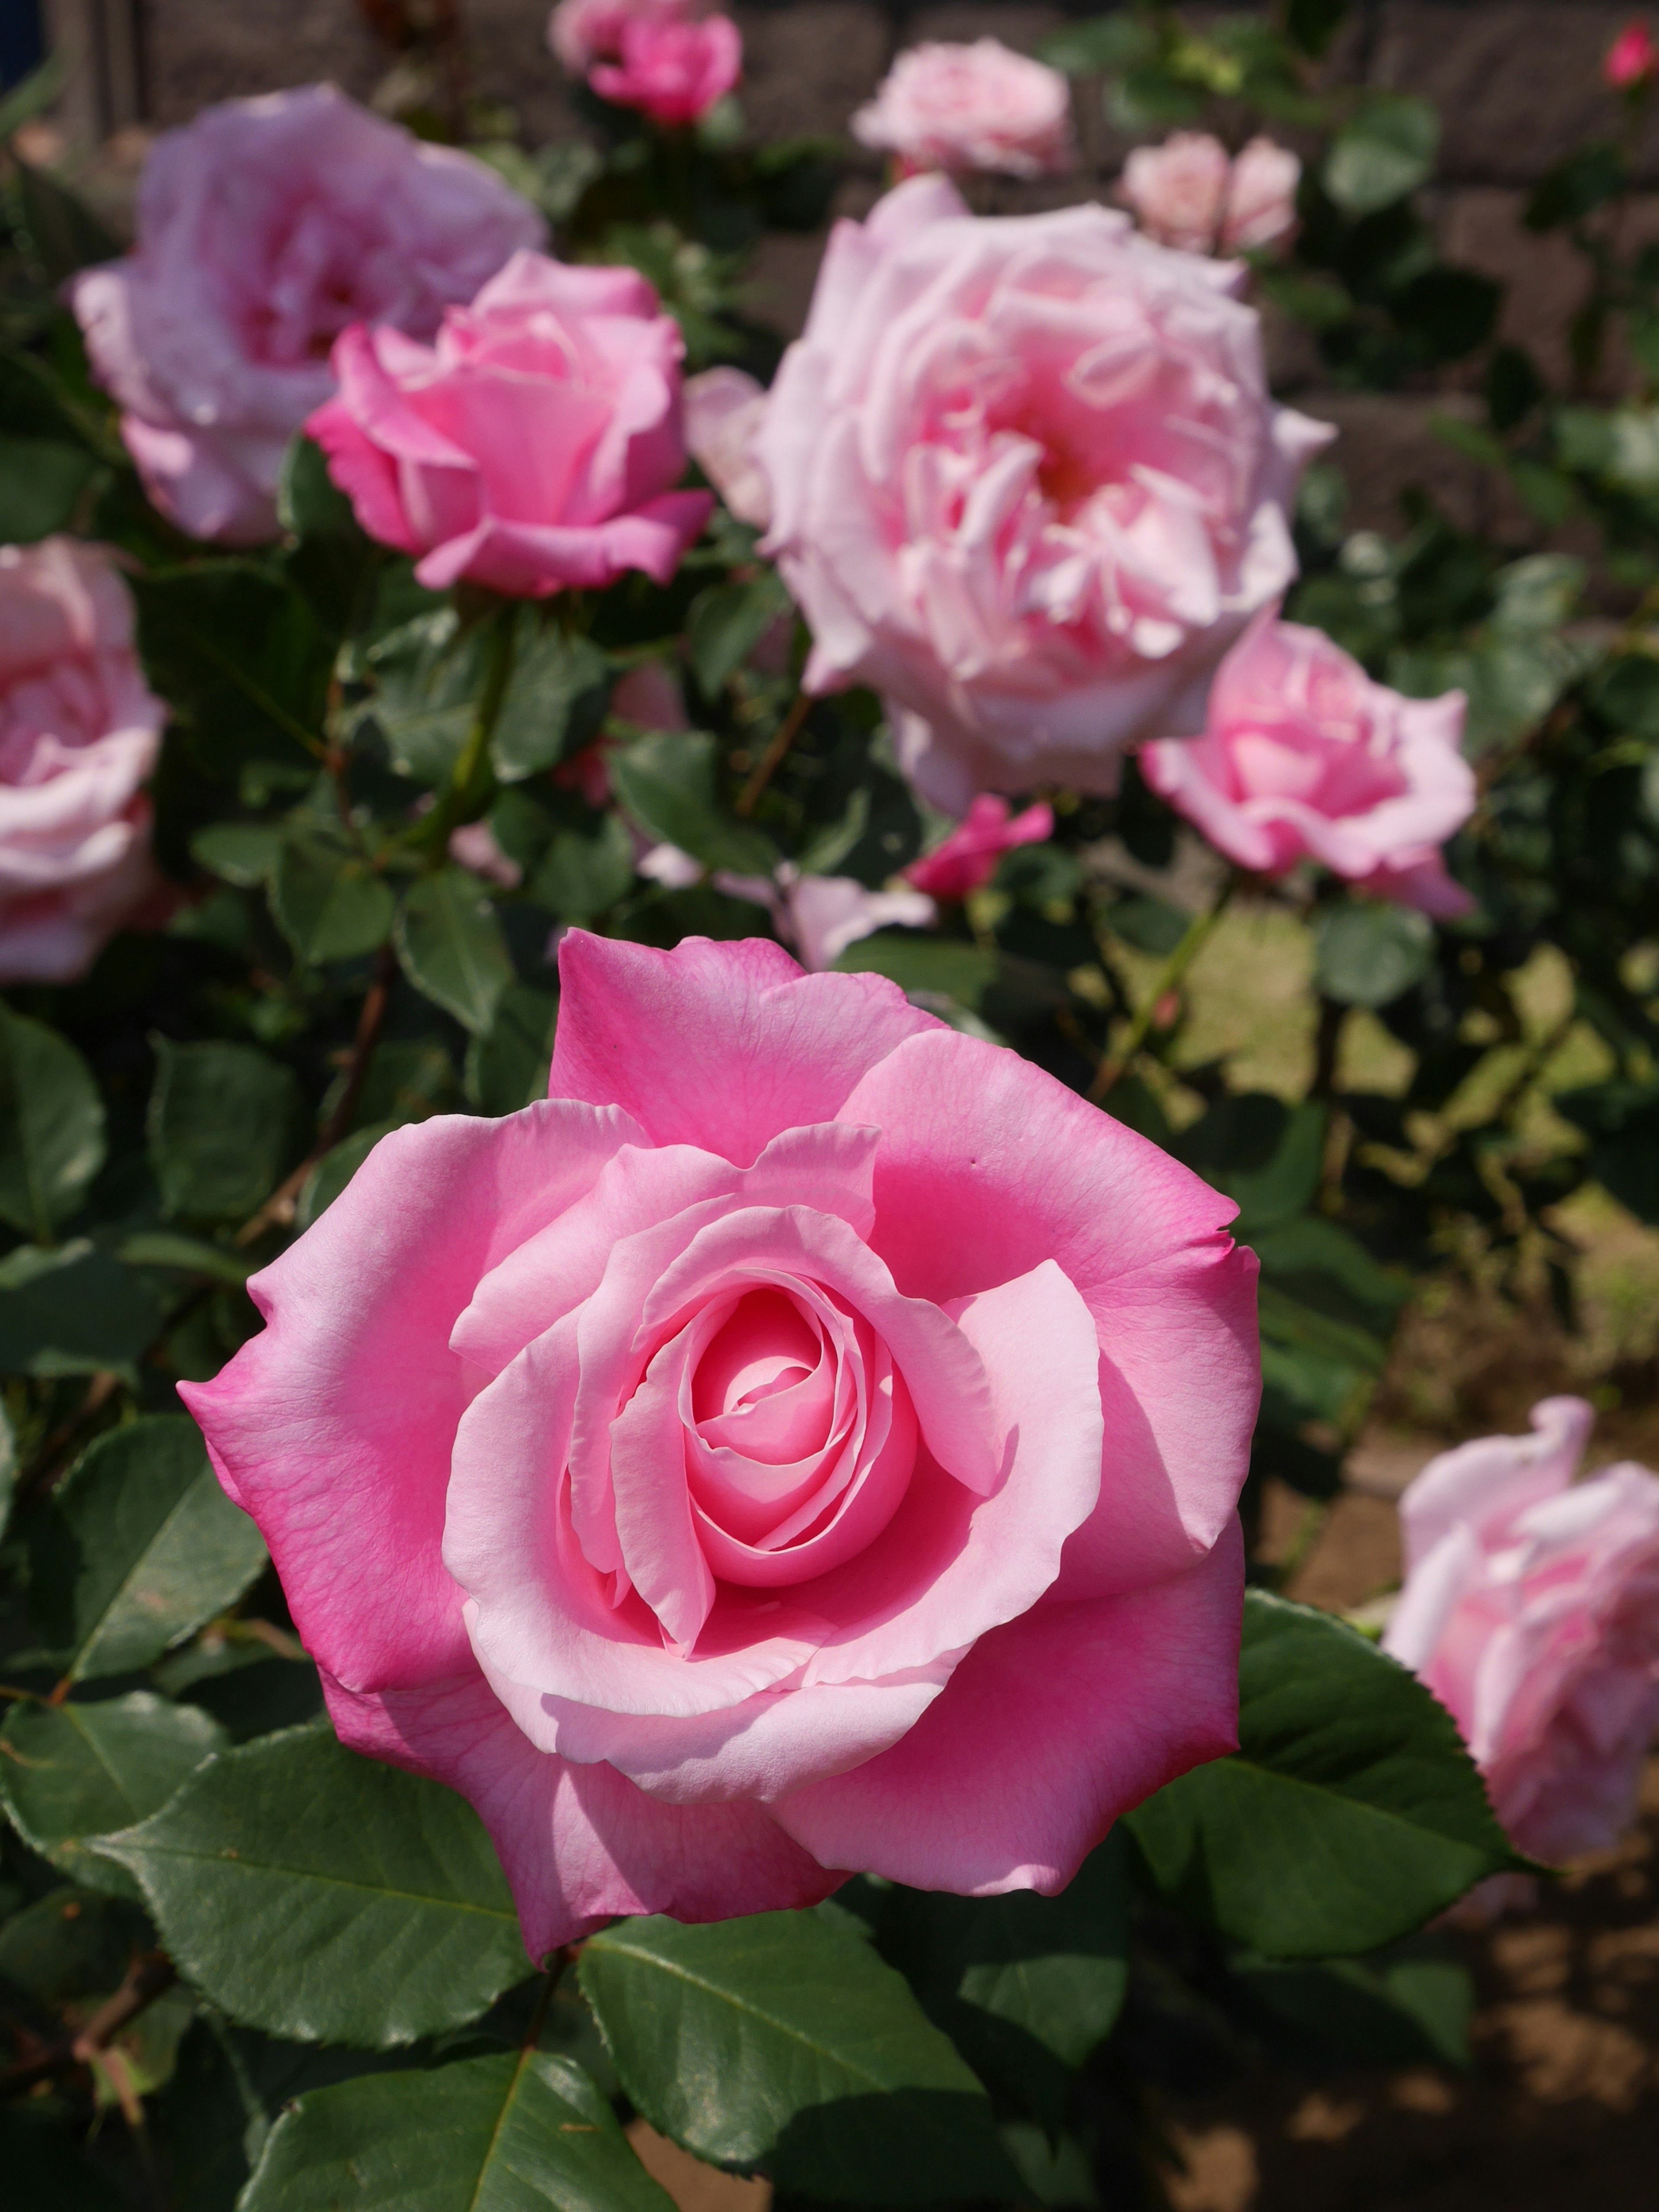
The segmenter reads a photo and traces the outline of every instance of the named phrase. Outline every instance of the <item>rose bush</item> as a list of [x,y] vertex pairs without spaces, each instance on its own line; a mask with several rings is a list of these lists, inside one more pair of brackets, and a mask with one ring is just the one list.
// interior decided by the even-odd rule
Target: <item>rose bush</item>
[[771,492],[770,549],[813,631],[809,690],[867,683],[886,698],[902,766],[934,804],[961,814],[977,789],[1020,790],[1051,780],[1096,793],[1115,788],[1122,747],[1140,737],[1200,726],[1209,675],[1249,617],[1279,597],[1296,569],[1285,510],[1301,467],[1331,434],[1267,398],[1256,315],[1234,298],[1231,271],[1138,238],[1124,216],[1091,205],[1021,218],[975,219],[945,179],[928,176],[897,186],[862,225],[843,221],[831,234],[804,337],[786,353],[754,447]]
[[337,340],[332,361],[340,391],[307,423],[367,531],[383,542],[421,556],[416,574],[434,590],[465,577],[509,594],[541,596],[572,586],[601,586],[631,568],[665,580],[711,511],[708,494],[672,489],[684,468],[678,371],[684,341],[649,284],[632,270],[569,267],[538,254],[517,254],[467,307],[449,310],[432,349],[390,331],[355,324]]
[[905,174],[928,169],[986,172],[1028,178],[1067,169],[1076,161],[1067,81],[1060,72],[987,37],[969,44],[924,43],[902,52],[871,101],[852,117],[852,134],[866,146],[893,154]]
[[1430,1462],[1400,1501],[1407,1578],[1384,1636],[1384,1648],[1421,1676],[1453,1714],[1485,1774],[1499,1818],[1521,1847],[1548,1861],[1611,1846],[1632,1822],[1643,1766],[1659,1724],[1659,1475],[1626,1462],[1576,1484],[1573,1478],[1593,1425],[1593,1408],[1580,1398],[1551,1398],[1533,1408],[1531,1437],[1492,1437],[1465,1444]]
[[969,1893],[1061,1887],[1121,1809],[1232,1741],[1240,1563],[1233,1511],[1255,1406],[1252,1258],[1224,1235],[1230,1202],[1016,1056],[954,1033],[876,977],[805,977],[775,945],[689,943],[667,954],[575,934],[561,949],[562,1003],[548,1103],[496,1122],[441,1118],[386,1139],[319,1224],[252,1285],[268,1325],[213,1383],[185,1389],[227,1489],[264,1529],[343,1740],[462,1789],[491,1826],[535,1954],[623,1911],[699,1918],[811,1901],[853,1869]]
[[1459,749],[1467,702],[1461,690],[1428,700],[1409,699],[1369,678],[1362,666],[1319,629],[1279,621],[1268,608],[1222,662],[1211,690],[1203,737],[1150,742],[1139,755],[1145,780],[1222,852],[1244,869],[1276,875],[1308,856],[1370,891],[1448,919],[1470,913],[1475,902],[1447,873],[1438,848],[1471,815],[1477,798],[1474,770]]
[[343,327],[358,321],[422,341],[431,337],[447,306],[469,300],[515,251],[543,243],[543,219],[483,164],[455,149],[423,143],[323,84],[213,106],[157,142],[143,172],[133,252],[77,276],[70,292],[95,374],[121,408],[121,432],[155,505],[185,532],[244,544],[275,535],[277,477],[288,442],[332,388],[328,349]]
[[161,888],[149,856],[150,805],[143,790],[156,763],[167,709],[147,687],[134,647],[131,598],[110,555],[98,547],[55,537],[31,548],[0,547],[0,981],[61,981],[82,974],[107,938]]

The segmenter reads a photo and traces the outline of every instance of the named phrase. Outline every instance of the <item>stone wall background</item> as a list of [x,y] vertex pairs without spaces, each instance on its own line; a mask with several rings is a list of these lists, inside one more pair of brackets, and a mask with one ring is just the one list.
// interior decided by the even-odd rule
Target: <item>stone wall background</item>
[[[1328,64],[1334,78],[1427,95],[1443,115],[1442,163],[1431,207],[1446,257],[1498,277],[1509,287],[1504,330],[1554,367],[1583,279],[1568,246],[1525,233],[1519,219],[1529,186],[1575,143],[1617,128],[1620,105],[1599,78],[1601,56],[1632,12],[1626,0],[1358,0]],[[66,108],[78,127],[119,128],[135,154],[141,132],[179,125],[208,102],[329,76],[367,99],[390,61],[356,0],[46,0],[49,33],[102,59],[82,73]],[[902,47],[924,39],[993,36],[1028,49],[1068,16],[1102,13],[1098,6],[1029,0],[951,0],[951,4],[907,4],[907,0],[764,0],[732,6],[746,47],[743,106],[759,135],[839,134]],[[1402,483],[1429,482],[1460,519],[1486,523],[1478,476],[1426,432],[1428,412],[1458,402],[1458,392],[1378,396],[1321,392],[1313,360],[1282,334],[1275,347],[1277,380],[1304,405],[1339,423],[1355,521],[1390,522]],[[474,90],[516,111],[523,133],[536,141],[579,130],[566,83],[543,43],[548,0],[461,0]],[[1128,146],[1103,120],[1097,84],[1077,88],[1084,175],[1039,186],[993,185],[981,204],[1012,209],[1108,189]],[[817,262],[817,240],[769,240],[755,268],[755,309],[785,334],[799,326]],[[1659,239],[1659,116],[1653,116],[1636,155],[1638,178],[1655,191],[1638,200],[1632,224]],[[844,212],[860,213],[879,186],[875,162],[862,155],[841,198]]]

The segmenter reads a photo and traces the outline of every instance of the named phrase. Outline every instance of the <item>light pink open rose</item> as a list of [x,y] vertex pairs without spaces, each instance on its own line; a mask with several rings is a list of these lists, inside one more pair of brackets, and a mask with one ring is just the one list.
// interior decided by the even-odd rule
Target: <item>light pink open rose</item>
[[831,234],[804,337],[787,350],[750,449],[770,489],[770,549],[814,636],[805,683],[815,692],[866,683],[886,698],[902,766],[932,801],[961,815],[976,790],[1021,791],[1048,781],[1095,792],[1115,789],[1124,746],[1166,730],[1198,729],[1213,667],[1252,615],[1281,594],[1297,567],[1285,512],[1301,466],[1332,434],[1268,399],[1255,313],[1233,297],[1239,270],[1150,244],[1118,213],[1090,204],[1020,217],[975,218],[945,179],[929,175],[897,186],[862,224],[842,221]]
[[1419,1674],[1451,1712],[1486,1777],[1497,1815],[1520,1848],[1547,1860],[1610,1847],[1633,1821],[1643,1763],[1659,1729],[1659,1476],[1630,1462],[1610,1466],[1584,1482],[1572,1481],[1595,1418],[1584,1400],[1555,1397],[1532,1409],[1533,1436],[1483,1437],[1432,1459],[1401,1498],[1407,1579],[1384,1637],[1384,1648]]
[[623,1912],[705,1919],[814,1901],[853,1869],[963,1893],[1060,1888],[1118,1814],[1179,1771],[1233,1745],[1242,1563],[1236,1513],[1259,1389],[1252,1258],[1224,1233],[1232,1205],[1167,1156],[1010,1051],[957,1034],[874,975],[805,975],[775,943],[688,940],[668,953],[571,931],[560,947],[562,998],[549,1100],[500,1120],[441,1115],[386,1136],[319,1221],[251,1285],[267,1324],[211,1384],[185,1387],[225,1487],[259,1522],[344,1741],[450,1783],[477,1805],[503,1856],[533,1954]]
[[927,169],[984,172],[1029,178],[1069,168],[1075,163],[1068,82],[1060,72],[987,37],[969,44],[926,42],[900,54],[872,100],[852,118],[851,132],[863,145],[894,154],[907,174]]
[[340,335],[332,355],[339,390],[307,423],[368,533],[420,558],[415,574],[429,589],[442,589],[464,577],[510,595],[544,596],[572,586],[603,587],[632,568],[665,582],[713,507],[708,493],[672,489],[686,462],[681,422],[681,333],[647,281],[631,269],[568,265],[538,253],[517,253],[467,307],[448,310],[432,348],[390,330],[356,324]]
[[447,304],[469,300],[516,249],[542,243],[543,218],[483,164],[455,149],[424,143],[323,84],[217,105],[155,142],[140,185],[135,252],[73,278],[70,294],[95,375],[121,407],[121,431],[154,503],[186,532],[243,544],[274,536],[278,475],[289,441],[334,386],[328,349],[343,327],[358,321],[428,340]]
[[1118,197],[1132,210],[1145,234],[1166,246],[1201,254],[1239,252],[1286,242],[1297,228],[1296,198],[1302,169],[1297,157],[1263,136],[1253,139],[1233,158],[1218,139],[1205,132],[1176,132],[1161,145],[1135,149],[1128,156],[1118,186]]
[[155,764],[167,710],[148,690],[133,647],[133,610],[129,591],[105,549],[58,536],[27,548],[0,546],[0,981],[64,981],[82,974],[109,936],[155,896],[160,887],[149,853],[150,808],[142,788]]
[[1224,659],[1212,687],[1203,737],[1151,742],[1139,754],[1145,779],[1223,853],[1249,871],[1277,875],[1309,856],[1366,890],[1448,920],[1472,911],[1475,902],[1446,872],[1438,847],[1472,814],[1477,796],[1474,772],[1459,749],[1465,708],[1462,691],[1415,701],[1376,682],[1322,630],[1278,620],[1268,608]]

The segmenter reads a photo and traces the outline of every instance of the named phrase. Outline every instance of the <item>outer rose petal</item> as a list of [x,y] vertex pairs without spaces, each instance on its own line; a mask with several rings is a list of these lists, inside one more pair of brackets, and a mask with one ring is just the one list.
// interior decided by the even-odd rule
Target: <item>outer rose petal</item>
[[1095,1597],[1176,1574],[1212,1544],[1231,1516],[1245,1472],[1260,1385],[1254,1312],[1255,1256],[1221,1233],[1236,1210],[1231,1200],[1029,1063],[973,1039],[945,1030],[909,1039],[874,1069],[847,1101],[843,1118],[883,1128],[874,1182],[878,1225],[871,1242],[906,1293],[942,1301],[1006,1282],[1052,1258],[1083,1296],[1098,1329],[1106,1448],[1099,1506],[1069,1543],[1060,1586],[1068,1597]]
[[692,1922],[811,1905],[831,1893],[846,1876],[823,1869],[777,1826],[764,1808],[750,1802],[683,1808],[659,1803],[605,1765],[578,1765],[535,1749],[519,1732],[478,1674],[462,1674],[416,1689],[376,1695],[348,1692],[324,1671],[323,1686],[338,1735],[351,1747],[443,1782],[468,1797],[486,1823],[512,1887],[528,1951],[538,1960],[561,1944],[577,1940],[614,1915],[663,1912]]
[[1235,1519],[1209,1556],[1174,1580],[1105,1601],[1042,1606],[981,1638],[913,1729],[893,1748],[857,1769],[776,1800],[774,1815],[822,1862],[857,1867],[915,1887],[982,1896],[1030,1887],[1051,1894],[1063,1888],[1115,1819],[1177,1773],[1237,1747],[1237,1659],[1243,1589],[1243,1542]]
[[605,939],[573,928],[560,945],[561,1011],[550,1079],[550,1097],[620,1103],[659,1145],[691,1143],[746,1167],[782,1129],[844,1117],[840,1109],[859,1080],[907,1037],[945,1026],[909,1005],[896,985],[874,975],[805,975],[786,952],[769,939],[722,945],[692,937],[669,952]]
[[1532,1437],[1498,1436],[1476,1439],[1436,1456],[1424,1467],[1401,1498],[1400,1512],[1408,1575],[1445,1536],[1467,1523],[1480,1534],[1500,1528],[1528,1508],[1568,1488],[1594,1427],[1594,1410],[1587,1400],[1559,1395],[1536,1403],[1529,1415]]
[[456,1319],[487,1267],[580,1196],[614,1150],[640,1135],[625,1113],[552,1102],[500,1121],[445,1115],[390,1133],[311,1231],[249,1284],[268,1324],[210,1383],[179,1386],[227,1492],[256,1517],[270,1546],[304,1644],[325,1668],[354,1689],[432,1681],[471,1663],[458,1590],[440,1558],[453,1438],[474,1385],[447,1345]]

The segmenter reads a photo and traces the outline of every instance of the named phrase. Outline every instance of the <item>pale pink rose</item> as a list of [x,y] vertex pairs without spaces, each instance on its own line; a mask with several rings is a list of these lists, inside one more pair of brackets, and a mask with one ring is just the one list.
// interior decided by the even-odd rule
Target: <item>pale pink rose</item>
[[975,798],[964,820],[932,851],[912,863],[902,872],[906,879],[918,889],[942,900],[961,900],[988,881],[1004,853],[1028,843],[1045,842],[1053,833],[1054,814],[1048,803],[1037,802],[1011,819],[1008,803],[1000,797],[983,793]]
[[855,1869],[959,1893],[1060,1888],[1118,1814],[1176,1773],[1232,1746],[1243,1562],[1235,1514],[1259,1392],[1252,1258],[1224,1234],[1231,1201],[1014,1053],[951,1031],[875,975],[805,975],[769,940],[651,949],[571,930],[560,945],[562,998],[549,1100],[501,1119],[441,1115],[385,1137],[326,1214],[251,1285],[268,1324],[210,1385],[185,1387],[227,1490],[260,1524],[345,1741],[446,1781],[473,1800],[497,1841],[534,1956],[618,1913],[665,1911],[691,1921],[810,1903]]
[[850,129],[860,143],[896,155],[907,173],[926,169],[987,172],[1029,178],[1075,166],[1068,82],[1060,72],[986,37],[970,44],[925,43],[901,53],[870,102],[854,114]]
[[161,887],[149,853],[150,807],[142,788],[155,764],[167,710],[147,689],[133,646],[133,612],[129,590],[104,549],[58,536],[27,548],[0,546],[0,982],[64,981],[82,975],[109,936],[155,899]]
[[1267,608],[1223,661],[1212,689],[1204,736],[1153,741],[1139,754],[1142,775],[1218,850],[1250,872],[1278,875],[1308,856],[1369,890],[1447,920],[1473,910],[1474,902],[1445,872],[1438,848],[1472,813],[1477,795],[1474,773],[1459,750],[1466,702],[1460,690],[1429,701],[1410,699],[1370,679],[1361,665],[1319,629],[1279,621]]
[[663,842],[641,851],[635,863],[637,874],[668,890],[685,889],[701,882],[706,872],[702,863],[672,842]]
[[1132,210],[1145,234],[1166,246],[1198,253],[1243,252],[1283,242],[1297,227],[1295,200],[1302,168],[1297,157],[1263,136],[1252,139],[1234,159],[1218,139],[1204,132],[1176,132],[1160,146],[1139,148],[1127,156],[1117,196]]
[[686,437],[689,450],[735,517],[764,530],[771,520],[770,489],[754,445],[765,415],[768,394],[754,378],[734,368],[719,367],[689,379],[684,388]]
[[681,684],[677,674],[659,660],[651,660],[628,671],[615,685],[611,696],[611,714],[644,730],[665,732],[684,732],[690,728]]
[[727,894],[766,907],[781,939],[794,949],[805,968],[812,973],[828,969],[850,945],[889,926],[929,927],[939,919],[933,899],[915,890],[871,890],[853,878],[801,874],[793,862],[784,861],[771,878],[720,871],[713,877],[715,886]]
[[1302,167],[1297,157],[1264,136],[1249,141],[1232,162],[1219,242],[1223,252],[1246,252],[1283,244],[1292,236],[1297,226],[1296,202]]
[[977,789],[1018,791],[1049,781],[1096,792],[1115,789],[1123,747],[1163,729],[1200,728],[1210,673],[1250,616],[1281,594],[1297,567],[1285,510],[1301,467],[1332,433],[1268,399],[1255,313],[1232,297],[1239,271],[1149,243],[1120,214],[1091,204],[1021,217],[974,217],[948,181],[933,175],[901,184],[863,224],[842,221],[831,234],[804,337],[786,353],[756,445],[774,500],[768,543],[815,637],[805,681],[814,692],[864,682],[885,695],[902,765],[933,803],[960,816]]
[[523,870],[501,847],[488,823],[481,820],[459,826],[450,834],[447,848],[450,858],[486,880],[507,890],[515,889],[523,882]]
[[708,493],[671,489],[684,469],[679,366],[684,341],[647,280],[630,269],[567,265],[535,252],[517,253],[467,307],[447,310],[433,348],[387,329],[354,325],[336,341],[332,362],[340,389],[306,424],[369,534],[420,558],[415,574],[429,589],[442,589],[464,577],[509,595],[544,596],[568,587],[602,587],[633,568],[665,582],[713,507]]
[[244,544],[274,536],[278,475],[289,441],[334,387],[328,349],[344,326],[360,321],[427,340],[449,303],[467,301],[514,251],[542,242],[543,219],[485,166],[458,150],[422,143],[325,84],[215,106],[157,141],[143,173],[135,252],[73,278],[69,292],[97,378],[122,408],[121,431],[155,505],[191,535]]
[[1452,1714],[1486,1778],[1497,1815],[1521,1849],[1547,1860],[1609,1847],[1633,1821],[1641,1768],[1659,1727],[1659,1477],[1634,1463],[1619,1463],[1577,1485],[1572,1479],[1594,1421],[1585,1401],[1556,1397],[1533,1408],[1531,1437],[1494,1437],[1466,1444],[1431,1461],[1400,1501],[1407,1578],[1384,1638],[1384,1649],[1420,1676]]
[[550,48],[569,74],[585,77],[596,61],[615,58],[620,53],[623,26],[634,20],[658,22],[680,21],[693,14],[695,0],[561,0],[550,16],[546,34]]
[[1627,90],[1647,83],[1659,69],[1659,51],[1641,19],[1632,19],[1618,35],[1604,57],[1602,72],[1605,82],[1613,88]]
[[645,112],[660,125],[671,126],[694,123],[736,86],[742,71],[741,35],[729,17],[714,14],[703,19],[661,21],[634,15],[622,24],[617,61],[595,63],[587,74],[590,88],[609,102]]

